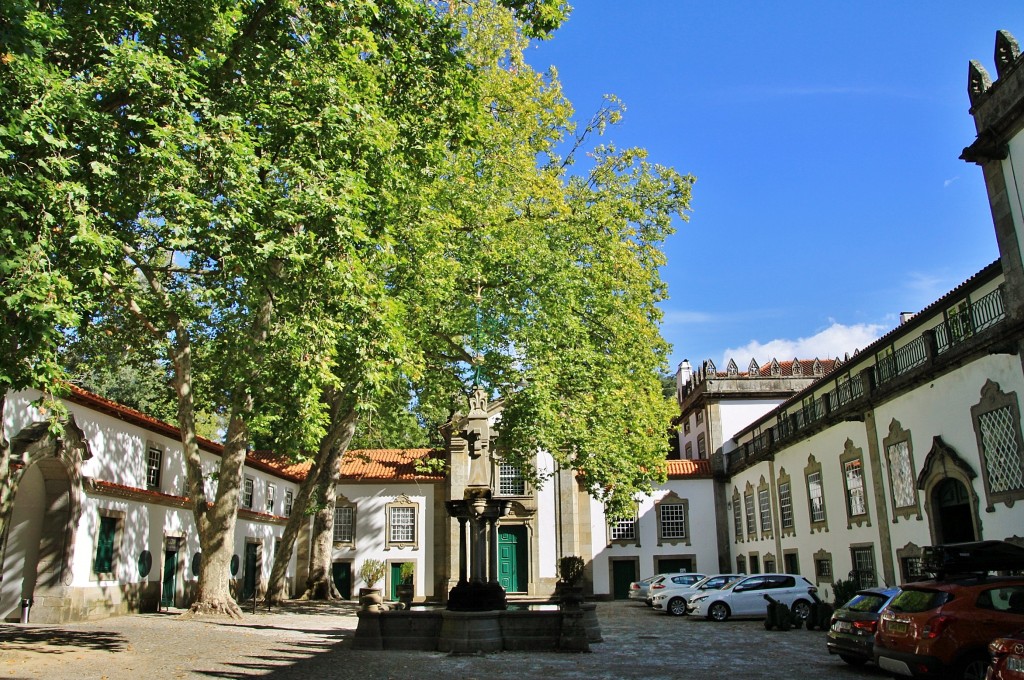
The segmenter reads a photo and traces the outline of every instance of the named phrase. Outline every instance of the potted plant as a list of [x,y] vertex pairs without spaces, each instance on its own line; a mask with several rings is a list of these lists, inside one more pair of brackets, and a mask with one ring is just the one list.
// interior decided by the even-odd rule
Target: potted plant
[[407,608],[411,605],[414,595],[415,588],[414,583],[415,563],[411,562],[403,562],[400,567],[399,583],[396,586],[396,593],[400,602]]
[[556,588],[562,603],[568,608],[577,608],[583,601],[583,588],[582,581],[584,573],[585,561],[581,556],[570,555],[560,558],[557,567],[559,578]]
[[365,587],[360,588],[360,604],[365,611],[378,611],[382,600],[381,591],[375,585],[384,577],[386,566],[383,561],[376,559],[368,559],[363,561],[358,571],[360,579],[365,583]]

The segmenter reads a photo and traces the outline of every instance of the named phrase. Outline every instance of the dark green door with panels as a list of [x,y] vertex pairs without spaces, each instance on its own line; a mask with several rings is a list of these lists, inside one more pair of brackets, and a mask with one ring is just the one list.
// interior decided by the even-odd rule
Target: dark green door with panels
[[527,533],[526,526],[499,526],[498,530],[499,574],[499,583],[507,592],[520,593],[527,592],[528,587]]

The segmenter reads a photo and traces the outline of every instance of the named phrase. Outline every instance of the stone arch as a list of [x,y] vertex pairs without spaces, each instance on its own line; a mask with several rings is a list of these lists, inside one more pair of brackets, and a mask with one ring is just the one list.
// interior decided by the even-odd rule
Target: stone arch
[[93,456],[82,430],[71,415],[63,424],[60,436],[51,435],[48,422],[35,423],[21,430],[10,441],[12,459],[19,468],[14,475],[14,501],[5,519],[3,560],[4,586],[0,591],[0,617],[9,619],[20,614],[20,600],[25,597],[33,601],[31,621],[41,623],[60,623],[72,618],[69,590],[72,577],[73,552],[77,528],[82,516],[82,463]]
[[982,526],[979,511],[980,500],[972,482],[978,475],[972,467],[938,436],[934,436],[930,451],[925,458],[917,483],[917,488],[923,492],[925,510],[933,545],[952,541],[948,540],[949,528],[943,528],[943,518],[949,519],[944,511],[942,498],[954,491],[963,493],[963,503],[966,507],[960,510],[963,522],[966,526],[961,528],[973,533],[973,538],[956,538],[956,542],[967,540],[979,540],[983,537]]

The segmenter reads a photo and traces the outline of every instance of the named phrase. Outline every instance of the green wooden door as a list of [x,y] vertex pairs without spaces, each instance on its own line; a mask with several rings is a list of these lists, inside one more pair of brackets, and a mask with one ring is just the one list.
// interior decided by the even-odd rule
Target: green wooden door
[[499,526],[498,531],[499,573],[499,584],[508,592],[528,592],[528,582],[527,539],[526,526]]
[[636,563],[632,560],[612,560],[613,594],[614,599],[628,599],[631,583],[637,580],[638,576],[636,572]]
[[178,555],[177,551],[167,550],[165,554],[162,583],[161,605],[167,607],[174,606],[174,596],[176,588],[176,581],[177,563]]
[[332,566],[332,574],[334,583],[340,594],[343,599],[351,599],[351,590],[352,586],[351,571],[351,562],[335,562]]
[[247,543],[245,547],[244,579],[243,584],[242,600],[247,600],[252,598],[256,592],[257,576],[257,555],[258,545],[254,543]]
[[401,569],[402,563],[393,562],[390,566],[390,577],[389,600],[398,600],[397,587],[401,580]]

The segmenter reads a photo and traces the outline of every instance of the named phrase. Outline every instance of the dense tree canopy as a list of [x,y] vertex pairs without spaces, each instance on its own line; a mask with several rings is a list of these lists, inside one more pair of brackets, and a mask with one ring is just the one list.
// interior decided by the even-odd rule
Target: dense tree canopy
[[[661,243],[687,208],[692,178],[649,162],[644,151],[600,144],[600,135],[622,115],[613,98],[580,127],[554,73],[538,74],[522,58],[528,39],[550,35],[570,11],[561,0],[483,0],[479,2],[247,0],[164,0],[37,4],[16,0],[7,9],[0,104],[13,114],[0,131],[4,245],[0,283],[9,324],[0,340],[19,349],[4,359],[5,387],[52,387],[62,370],[54,355],[61,343],[101,327],[112,330],[113,342],[79,345],[80,365],[94,372],[100,357],[116,357],[116,339],[147,347],[135,367],[155,366],[168,374],[188,464],[189,488],[204,556],[196,611],[238,612],[225,586],[246,445],[256,440],[284,454],[314,458],[314,471],[296,502],[296,523],[307,501],[323,510],[339,460],[361,422],[367,443],[415,431],[391,415],[412,406],[423,424],[449,413],[477,381],[506,402],[500,433],[503,454],[529,472],[538,448],[577,470],[612,512],[621,512],[662,473],[669,411],[659,380],[667,349],[659,334]],[[214,485],[203,476],[195,437],[202,413],[223,418],[225,447]]]

